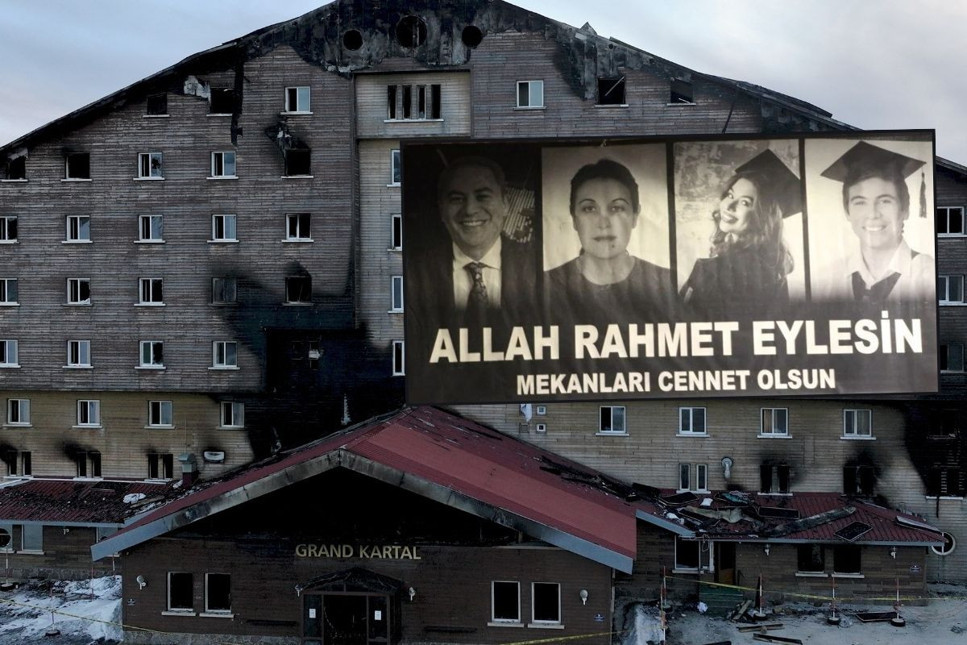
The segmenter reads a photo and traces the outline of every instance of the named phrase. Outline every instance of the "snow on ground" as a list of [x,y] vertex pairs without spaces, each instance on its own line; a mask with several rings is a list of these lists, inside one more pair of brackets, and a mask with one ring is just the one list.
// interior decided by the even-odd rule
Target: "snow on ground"
[[[12,591],[0,592],[0,645],[22,644],[38,639],[53,643],[68,645],[86,645],[90,643],[117,643],[123,638],[120,626],[121,610],[121,589],[120,576],[108,576],[80,581],[31,581]],[[61,634],[53,638],[45,636],[50,629],[58,630]]]

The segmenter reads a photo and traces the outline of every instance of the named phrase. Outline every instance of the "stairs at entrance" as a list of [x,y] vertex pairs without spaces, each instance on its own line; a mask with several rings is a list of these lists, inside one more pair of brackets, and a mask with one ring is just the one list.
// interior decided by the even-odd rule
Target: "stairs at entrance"
[[726,587],[703,585],[700,592],[700,600],[708,606],[708,616],[724,617],[744,600],[743,592],[737,589]]

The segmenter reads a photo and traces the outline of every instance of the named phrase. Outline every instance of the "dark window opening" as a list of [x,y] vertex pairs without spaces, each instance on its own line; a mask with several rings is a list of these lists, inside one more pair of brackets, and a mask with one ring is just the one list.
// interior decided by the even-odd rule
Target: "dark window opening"
[[167,104],[167,94],[165,93],[149,95],[146,100],[146,113],[149,115],[165,115],[168,113]]
[[285,151],[285,174],[288,176],[304,176],[311,175],[311,149],[289,149]]
[[833,546],[833,552],[834,562],[833,564],[835,573],[852,574],[862,574],[861,547],[858,545],[845,544]]
[[32,456],[30,451],[24,451],[20,453],[21,459],[21,474],[27,476],[32,475]]
[[850,495],[873,496],[876,482],[875,468],[871,465],[845,465],[843,472],[843,478],[844,494]]
[[400,45],[405,48],[411,48],[420,46],[425,42],[427,35],[427,28],[425,22],[418,16],[409,15],[402,18],[397,25],[396,32],[397,40]]
[[169,479],[173,478],[173,455],[169,453],[164,454],[148,453],[148,478],[153,479]]
[[71,179],[91,179],[90,168],[90,153],[84,153],[68,153],[66,156],[66,178]]
[[408,119],[412,118],[412,86],[408,85],[404,85],[402,88],[402,119]]
[[347,50],[356,51],[362,47],[363,41],[362,34],[356,30],[348,30],[343,35],[343,45]]
[[237,292],[237,285],[236,278],[231,277],[212,278],[212,304],[224,304],[236,302]]
[[964,488],[960,468],[936,467],[931,469],[928,476],[927,489],[927,495],[935,497],[938,496],[946,496],[959,497],[964,496]]
[[825,571],[825,556],[824,547],[819,544],[806,544],[797,546],[797,559],[798,563],[797,568],[798,572],[820,573]]
[[387,87],[388,115],[388,119],[394,120],[397,119],[397,85],[391,85]]
[[936,221],[937,233],[943,235],[960,235],[964,234],[964,211],[963,207],[936,207]]
[[80,452],[75,458],[78,477],[101,477],[101,453],[94,451],[90,452]]
[[955,438],[959,436],[961,419],[961,414],[959,410],[951,409],[938,411],[927,425],[927,429],[928,435],[932,438]]
[[0,460],[2,460],[7,467],[7,475],[18,475],[18,451],[14,449],[9,449],[0,453]]
[[760,492],[765,493],[780,493],[784,494],[789,492],[790,467],[786,464],[762,464],[760,467]]
[[560,588],[558,584],[554,583],[533,583],[533,620],[536,622],[552,622],[557,623],[561,621],[560,610]]
[[235,98],[233,89],[216,88],[212,88],[210,96],[210,113],[215,114],[229,114],[233,113],[234,109]]
[[191,573],[182,573],[170,572],[168,582],[168,610],[193,610],[193,577]]
[[684,103],[689,104],[694,103],[693,96],[693,88],[691,82],[680,79],[674,79],[671,81],[670,94],[670,103]]
[[500,582],[493,582],[492,592],[493,596],[492,601],[493,620],[497,621],[520,622],[519,603],[519,583],[515,582]]
[[12,180],[26,180],[26,156],[21,156],[7,161],[3,167],[3,179]]
[[464,45],[471,49],[477,47],[482,42],[483,36],[483,32],[476,26],[471,25],[466,27],[462,30],[461,38]]
[[211,573],[206,575],[206,611],[216,611],[227,612],[231,610],[230,574],[213,574]]
[[307,303],[311,302],[311,276],[288,276],[285,284],[286,292],[286,302],[291,303]]
[[598,105],[623,105],[626,103],[625,96],[625,77],[619,78],[598,78]]
[[941,344],[938,353],[940,371],[960,372],[964,371],[964,358],[963,345],[959,344]]

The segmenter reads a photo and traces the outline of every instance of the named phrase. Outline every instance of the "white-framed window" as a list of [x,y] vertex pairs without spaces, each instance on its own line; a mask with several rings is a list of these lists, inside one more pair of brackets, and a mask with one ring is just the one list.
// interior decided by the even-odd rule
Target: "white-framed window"
[[65,242],[84,243],[91,241],[90,216],[72,215],[66,217],[66,225]]
[[144,368],[164,369],[164,346],[163,341],[153,340],[142,340],[140,343],[140,350],[139,367]]
[[90,340],[67,340],[67,367],[91,368],[91,349]]
[[162,427],[169,428],[173,426],[173,401],[149,401],[148,408],[148,426],[153,427]]
[[7,410],[6,421],[7,425],[27,426],[31,425],[30,414],[30,399],[8,399],[7,404]]
[[237,341],[213,341],[213,363],[212,367],[218,369],[237,369],[238,365],[237,358]]
[[964,349],[963,344],[958,343],[940,344],[938,355],[940,371],[945,372],[964,372]]
[[296,276],[286,276],[285,281],[285,303],[290,304],[308,304],[312,302],[312,285],[311,276],[307,275],[300,275]]
[[844,438],[872,438],[872,413],[871,409],[844,409],[843,414],[843,434]]
[[543,80],[527,80],[525,81],[517,81],[517,108],[544,108],[544,84]]
[[516,581],[492,581],[491,588],[492,594],[492,609],[491,622],[496,623],[520,623],[520,584]]
[[230,574],[222,573],[206,573],[205,580],[205,613],[219,613],[226,614],[231,612],[231,578]]
[[147,152],[138,154],[138,179],[164,179],[163,168],[163,154],[160,152]]
[[401,185],[402,178],[401,155],[399,149],[394,149],[390,151],[390,186],[397,186]]
[[960,206],[952,207],[936,207],[936,224],[937,234],[941,236],[959,236],[964,235],[967,231],[964,225],[964,207]]
[[680,418],[679,427],[679,435],[707,435],[706,422],[706,408],[702,407],[679,407],[679,414]]
[[0,278],[0,305],[18,305],[18,280],[15,278]]
[[237,278],[229,276],[217,277],[212,278],[212,303],[217,305],[230,304],[237,302]]
[[405,349],[405,342],[401,340],[392,341],[392,376],[403,376],[405,373],[404,369]]
[[163,242],[163,215],[140,215],[138,221],[138,241],[145,243],[158,243]]
[[403,242],[403,228],[402,215],[398,213],[391,214],[390,244],[389,249],[396,251],[402,250]]
[[387,120],[442,120],[442,88],[440,84],[418,84],[410,85],[387,85]]
[[311,217],[310,213],[288,213],[286,217],[285,241],[290,242],[313,242],[311,234]]
[[710,540],[687,540],[675,535],[675,561],[674,570],[678,572],[706,572],[714,570],[713,551]]
[[939,304],[964,304],[964,275],[938,275],[937,280],[937,292]]
[[560,583],[534,582],[532,586],[532,622],[536,624],[558,624],[562,623],[561,610]]
[[212,237],[211,242],[238,242],[236,228],[237,218],[235,214],[212,214]]
[[760,436],[767,437],[788,437],[788,409],[784,408],[761,408],[761,417]]
[[685,491],[708,492],[708,465],[703,463],[691,464],[682,462],[679,466],[679,485],[678,490],[683,492]]
[[0,216],[0,244],[10,243],[14,243],[18,241],[18,216]]
[[90,278],[67,278],[67,304],[74,305],[87,305],[91,304],[91,299]]
[[161,305],[164,303],[163,298],[163,278],[139,278],[139,305]]
[[168,572],[167,591],[167,610],[171,612],[184,613],[193,613],[194,607],[193,603],[194,591],[194,587],[193,574],[186,572]]
[[236,178],[236,153],[233,151],[216,151],[211,153],[211,178]]
[[599,413],[599,434],[619,434],[623,435],[627,433],[626,424],[626,410],[625,406],[601,406]]
[[310,86],[294,86],[285,88],[284,111],[288,113],[309,113],[311,110],[310,95]]
[[148,479],[173,479],[174,463],[173,454],[169,453],[150,453],[147,455],[148,467]]
[[0,342],[0,368],[19,367],[19,344],[17,339],[2,339]]
[[391,277],[391,303],[390,312],[402,312],[404,307],[403,276],[397,275]]
[[240,428],[244,427],[244,403],[235,401],[222,401],[220,405],[220,427],[225,428]]
[[100,427],[100,404],[99,400],[77,400],[77,407],[76,425],[79,427]]
[[91,180],[91,174],[90,153],[86,152],[69,152],[65,154],[65,179],[70,180]]

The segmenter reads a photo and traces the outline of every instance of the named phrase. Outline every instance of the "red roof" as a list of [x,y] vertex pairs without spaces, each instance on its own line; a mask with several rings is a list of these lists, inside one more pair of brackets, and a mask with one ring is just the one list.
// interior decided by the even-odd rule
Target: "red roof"
[[[120,525],[129,517],[144,510],[148,504],[160,502],[171,495],[173,484],[168,482],[24,478],[8,480],[0,485],[0,522],[32,522],[78,524],[99,524]],[[128,495],[137,495],[138,499],[129,498],[125,500]]]

